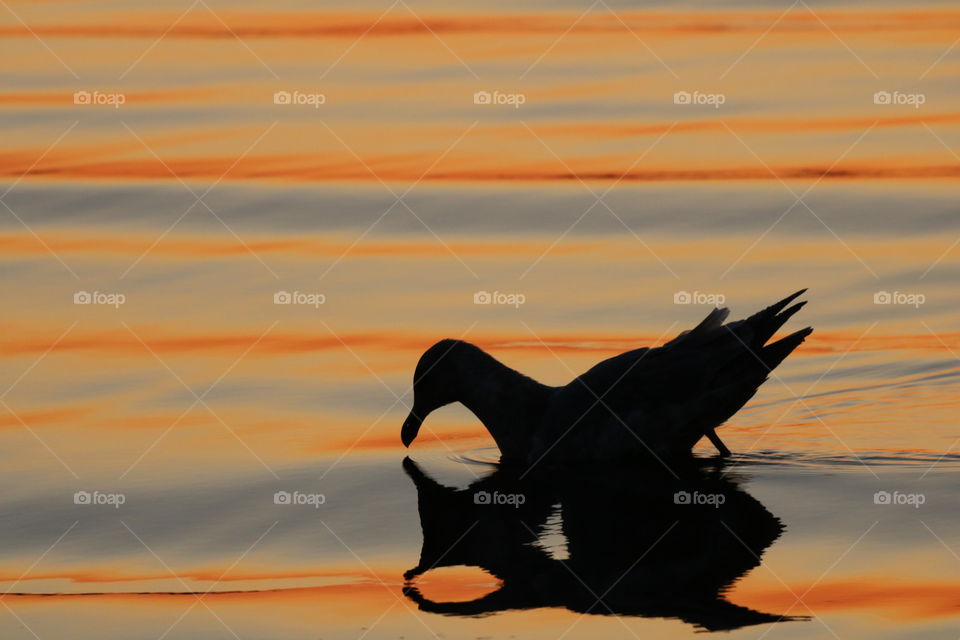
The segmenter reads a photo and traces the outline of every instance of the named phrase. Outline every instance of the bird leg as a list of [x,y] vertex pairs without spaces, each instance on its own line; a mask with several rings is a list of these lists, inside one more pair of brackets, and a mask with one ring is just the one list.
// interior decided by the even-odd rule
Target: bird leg
[[730,456],[731,452],[720,439],[714,429],[711,429],[706,432],[706,436],[717,449],[720,456],[725,457]]

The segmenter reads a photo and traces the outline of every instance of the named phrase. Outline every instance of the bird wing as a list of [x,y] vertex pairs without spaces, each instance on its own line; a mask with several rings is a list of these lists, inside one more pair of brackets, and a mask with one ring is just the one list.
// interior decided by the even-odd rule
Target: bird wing
[[[730,312],[726,309],[713,309],[699,325],[657,348],[630,351],[599,363],[565,387],[555,403],[562,410],[574,409],[573,414],[562,419],[554,413],[548,422],[562,425],[572,418],[584,425],[570,441],[570,447],[604,446],[611,448],[629,445],[630,440],[642,439],[647,448],[666,451],[689,449],[709,430],[724,422],[749,400],[775,367],[809,335],[812,329],[806,328],[770,344],[768,340],[804,303],[787,306],[804,291],[800,291],[744,319],[724,324]],[[540,435],[545,441],[558,436],[563,429],[547,424],[553,433]],[[607,438],[596,429],[618,432]]]

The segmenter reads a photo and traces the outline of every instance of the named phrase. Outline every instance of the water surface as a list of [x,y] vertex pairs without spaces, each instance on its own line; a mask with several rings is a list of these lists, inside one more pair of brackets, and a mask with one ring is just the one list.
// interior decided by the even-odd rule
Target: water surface
[[[0,458],[5,490],[0,500],[0,630],[9,638],[111,638],[688,637],[704,626],[660,610],[637,616],[578,611],[568,600],[468,617],[422,611],[423,601],[470,602],[504,585],[477,566],[437,567],[404,584],[424,544],[417,488],[402,463],[405,454],[438,483],[460,491],[492,473],[497,450],[474,417],[458,406],[436,412],[409,453],[398,442],[413,368],[422,350],[443,337],[465,338],[547,384],[563,384],[599,360],[638,346],[661,343],[697,322],[721,299],[738,318],[805,286],[810,303],[790,325],[817,329],[721,432],[737,456],[720,471],[739,499],[782,523],[783,529],[720,595],[727,603],[786,619],[730,631],[732,637],[954,638],[959,617],[956,502],[958,354],[956,283],[960,274],[957,186],[960,112],[956,84],[960,14],[948,3],[629,3],[443,4],[187,3],[10,2],[0,20],[3,139],[0,147],[3,334],[0,338]],[[553,572],[599,550],[564,533],[562,499],[528,545]],[[124,96],[122,106],[75,104],[74,93]],[[522,94],[523,104],[476,104],[474,93]],[[323,504],[276,504],[276,492],[323,495]],[[323,104],[276,104],[276,92],[323,97]],[[722,104],[676,104],[677,92],[724,97]],[[123,504],[77,504],[76,492],[122,497]],[[474,304],[483,291],[521,304]]]

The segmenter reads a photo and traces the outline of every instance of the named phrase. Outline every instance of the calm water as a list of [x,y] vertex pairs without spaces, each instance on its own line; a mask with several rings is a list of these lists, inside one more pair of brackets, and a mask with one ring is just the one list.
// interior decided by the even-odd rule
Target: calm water
[[[491,638],[688,637],[711,626],[700,602],[679,613],[645,595],[635,611],[584,610],[585,585],[569,577],[583,566],[639,569],[622,585],[628,596],[703,562],[730,565],[712,604],[798,619],[741,627],[734,638],[955,638],[960,617],[960,524],[957,520],[960,228],[958,211],[960,15],[949,3],[632,3],[438,4],[190,3],[92,2],[10,2],[0,19],[3,139],[0,145],[3,334],[0,338],[0,591],[0,629],[4,638]],[[602,358],[675,336],[722,302],[743,316],[803,286],[810,303],[789,326],[816,331],[721,433],[737,456],[714,476],[731,502],[719,511],[661,508],[659,488],[639,484],[585,490],[524,488],[530,504],[495,517],[462,502],[473,482],[503,488],[490,438],[467,410],[451,406],[436,412],[409,452],[398,441],[419,353],[441,337],[465,338],[543,382],[561,385]],[[452,557],[424,555],[431,569],[405,583],[405,575],[442,535],[464,542]],[[770,535],[745,556],[737,518],[763,524]],[[683,532],[715,526],[716,548],[685,546]],[[635,527],[637,560],[618,556],[612,538]],[[475,104],[478,91],[504,104]],[[532,522],[529,538],[507,532]]]

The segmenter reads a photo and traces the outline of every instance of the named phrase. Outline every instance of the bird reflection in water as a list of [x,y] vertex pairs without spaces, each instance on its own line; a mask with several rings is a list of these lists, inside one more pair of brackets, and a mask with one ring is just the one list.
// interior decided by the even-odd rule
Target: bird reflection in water
[[[723,464],[691,462],[655,471],[605,467],[601,473],[582,470],[526,477],[504,466],[462,490],[439,484],[408,457],[402,465],[416,487],[423,542],[419,564],[405,573],[404,594],[424,611],[441,614],[472,616],[508,610],[560,607],[582,613],[679,619],[702,629],[714,631],[800,618],[761,612],[726,601],[725,593],[735,581],[760,564],[760,556],[783,532],[781,521],[722,472]],[[432,569],[457,566],[478,567],[492,574],[501,584],[492,592],[471,601],[441,602],[426,598],[418,586],[418,578]],[[566,558],[551,553],[539,541],[550,532],[558,518],[566,544]]]

